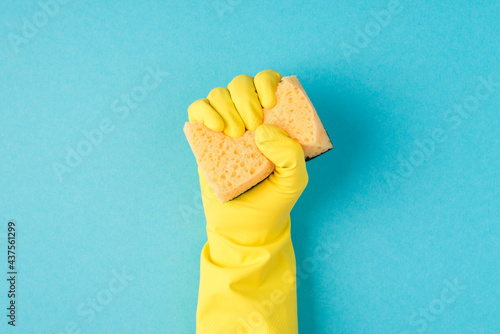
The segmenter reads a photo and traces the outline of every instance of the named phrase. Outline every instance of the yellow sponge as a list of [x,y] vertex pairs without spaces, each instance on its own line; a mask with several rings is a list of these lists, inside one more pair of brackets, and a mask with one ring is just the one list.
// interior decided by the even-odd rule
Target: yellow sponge
[[[254,131],[247,130],[244,135],[238,138],[232,138],[221,132],[216,132],[209,129],[200,122],[187,122],[184,127],[184,132],[201,170],[220,201],[226,202],[236,197],[260,182],[273,172],[274,166],[258,149],[254,139]],[[279,127],[285,131],[302,146],[307,161],[333,148],[332,144],[319,118],[315,109],[296,76],[284,77],[277,87],[276,96],[277,102],[274,108],[263,109],[264,118],[263,123]]]
[[268,109],[263,108],[264,119],[263,123],[276,126],[284,130],[292,138],[301,144],[307,161],[333,148],[331,141],[313,105],[296,76],[284,77],[278,86],[276,93],[277,102],[274,108]]

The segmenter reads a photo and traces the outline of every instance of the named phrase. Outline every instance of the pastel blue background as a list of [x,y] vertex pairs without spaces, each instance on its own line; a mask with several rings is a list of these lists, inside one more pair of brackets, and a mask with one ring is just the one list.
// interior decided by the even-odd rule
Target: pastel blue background
[[[293,239],[298,265],[311,270],[298,289],[300,333],[500,333],[500,197],[500,86],[464,117],[453,111],[455,104],[471,103],[477,87],[484,94],[479,76],[499,82],[500,8],[498,1],[401,1],[402,11],[349,58],[344,55],[341,42],[355,46],[357,31],[373,21],[371,12],[386,9],[389,1],[190,1],[69,1],[46,23],[38,16],[41,28],[16,49],[8,36],[21,35],[25,17],[30,23],[41,10],[36,1],[3,1],[0,7],[0,244],[1,333],[70,333],[73,325],[82,333],[194,333],[199,271],[199,255],[206,238],[195,161],[182,132],[189,104],[242,73],[253,75],[268,68],[299,77],[327,128],[335,147],[332,151],[308,163],[310,183],[292,213]],[[6,325],[6,225],[12,219],[18,227],[18,316],[16,329]],[[68,147],[74,149],[86,138],[82,132],[96,129],[104,118],[115,127],[76,167],[59,179],[53,164],[64,164]],[[124,118],[112,109],[113,102],[143,83],[148,66],[170,73]],[[78,307],[100,294],[125,266],[134,279],[92,318],[78,314]],[[417,143],[432,139],[437,128],[446,136],[422,161]],[[438,302],[446,283],[456,280],[462,289],[450,305]],[[313,257],[319,244],[334,252],[325,262]],[[417,313],[430,307],[439,309],[427,319]],[[413,156],[417,167],[404,171],[405,162]],[[217,11],[216,3],[232,3]]]

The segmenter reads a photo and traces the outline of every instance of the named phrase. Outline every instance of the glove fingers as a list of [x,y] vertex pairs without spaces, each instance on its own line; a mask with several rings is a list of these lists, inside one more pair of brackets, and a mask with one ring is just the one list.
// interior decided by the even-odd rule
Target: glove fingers
[[260,100],[261,105],[265,108],[273,108],[276,104],[276,98],[275,94],[278,85],[282,77],[281,74],[273,70],[266,70],[260,72],[255,76],[254,80],[254,84]]
[[190,122],[199,121],[203,122],[205,126],[214,131],[218,131],[219,132],[224,130],[224,122],[221,116],[217,112],[209,103],[207,99],[203,99],[193,102],[188,108],[188,116]]
[[263,119],[262,107],[261,107],[258,96],[255,90],[253,79],[251,76],[245,75],[241,75],[236,77],[229,83],[228,88],[233,102],[237,110],[244,122],[247,129],[254,130],[262,123]]
[[268,124],[263,124],[256,129],[255,136],[255,140],[258,147],[261,151],[269,160],[275,164],[275,170],[274,174],[270,176],[270,180],[283,192],[288,193],[301,194],[308,182],[308,177],[303,150],[300,144],[288,136],[286,132],[279,128]]
[[209,93],[208,98],[210,104],[219,114],[222,118],[224,122],[224,133],[229,136],[235,138],[239,137],[243,135],[245,131],[245,126],[243,121],[235,107],[232,101],[228,89],[221,87],[219,87],[214,89]]

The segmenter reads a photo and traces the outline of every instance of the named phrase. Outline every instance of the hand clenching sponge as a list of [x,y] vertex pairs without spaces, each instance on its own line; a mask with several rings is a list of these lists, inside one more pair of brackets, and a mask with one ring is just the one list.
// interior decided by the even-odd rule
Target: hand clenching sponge
[[[223,133],[210,130],[200,122],[187,122],[184,127],[185,134],[199,166],[220,202],[226,202],[236,197],[260,182],[273,172],[274,166],[260,151],[255,143],[254,136],[254,131],[247,130],[244,135],[238,138],[231,138]],[[277,87],[276,96],[277,103],[273,108],[263,109],[264,118],[263,123],[277,126],[285,131],[302,146],[307,161],[333,148],[332,144],[314,107],[296,76],[284,77]]]

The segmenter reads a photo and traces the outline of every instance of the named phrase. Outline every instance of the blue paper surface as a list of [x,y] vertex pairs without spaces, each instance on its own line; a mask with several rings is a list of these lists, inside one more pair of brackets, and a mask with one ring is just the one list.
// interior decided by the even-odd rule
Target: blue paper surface
[[[272,68],[285,75],[297,75],[312,100],[334,144],[333,150],[307,163],[310,180],[307,188],[292,212],[292,235],[299,271],[298,306],[300,333],[500,333],[500,67],[500,6],[498,1],[257,1],[225,0],[189,1],[39,1],[4,1],[0,6],[0,244],[1,333],[194,333],[199,274],[199,255],[206,238],[195,160],[182,131],[190,102],[205,97],[213,87],[226,86],[234,76]],[[9,220],[16,226],[16,327],[8,325],[9,291],[7,253]],[[333,251],[326,260],[317,256],[318,246]]]

